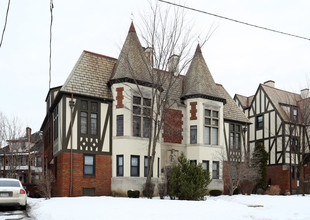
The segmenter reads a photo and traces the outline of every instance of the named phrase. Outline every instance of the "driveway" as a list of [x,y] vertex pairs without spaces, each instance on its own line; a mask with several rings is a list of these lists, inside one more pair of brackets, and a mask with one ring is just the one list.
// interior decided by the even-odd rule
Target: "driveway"
[[11,220],[29,220],[32,219],[28,216],[27,211],[28,210],[22,210],[18,207],[0,207],[0,220],[10,219]]

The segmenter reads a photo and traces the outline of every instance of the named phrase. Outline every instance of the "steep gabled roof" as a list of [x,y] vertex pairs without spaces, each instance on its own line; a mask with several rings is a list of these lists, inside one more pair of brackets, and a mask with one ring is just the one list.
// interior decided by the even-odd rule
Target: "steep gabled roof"
[[239,100],[241,105],[243,109],[245,109],[249,108],[254,97],[254,95],[247,97],[239,94],[235,94],[235,97]]
[[72,93],[72,88],[74,94],[78,94],[107,99],[112,99],[112,95],[109,88],[108,88],[107,84],[110,79],[114,66],[117,60],[113,58],[90,52],[86,51],[83,51],[80,57],[60,91],[65,92]]
[[151,71],[150,65],[148,61],[141,45],[135,30],[133,23],[131,24],[127,37],[123,46],[116,65],[114,75],[112,78],[111,83],[113,84],[114,82],[123,81],[126,79],[130,79],[142,82],[151,83],[151,79],[150,75]]
[[184,99],[195,96],[200,96],[209,99],[221,101],[225,103],[225,100],[219,92],[217,87],[211,74],[203,57],[199,43],[196,49],[196,51],[189,68],[186,74],[184,81],[184,89],[182,97]]
[[273,87],[262,84],[261,85],[260,85],[262,88],[264,90],[274,106],[279,113],[281,117],[283,120],[288,122],[290,121],[290,117],[281,106],[281,105],[296,106],[297,108],[298,104],[298,100],[299,101],[302,99],[300,95],[300,94],[293,93],[275,88]]
[[225,98],[226,100],[226,104],[224,105],[224,109],[223,116],[224,114],[224,119],[229,120],[236,121],[249,124],[251,123],[249,119],[246,116],[240,109],[222,85],[218,84],[217,85],[218,91],[220,92],[221,96]]

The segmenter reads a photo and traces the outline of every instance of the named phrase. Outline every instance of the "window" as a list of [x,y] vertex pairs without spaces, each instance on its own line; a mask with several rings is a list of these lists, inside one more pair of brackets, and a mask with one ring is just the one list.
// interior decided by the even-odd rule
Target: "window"
[[158,158],[157,171],[157,176],[159,179],[159,175],[160,165],[160,158]]
[[137,96],[133,96],[133,136],[148,138],[150,134],[149,135],[150,129],[150,123],[151,103],[151,99],[143,98]]
[[212,168],[212,179],[219,179],[219,162],[217,161],[213,161]]
[[84,155],[84,175],[93,176],[95,176],[95,155]]
[[138,177],[140,176],[139,170],[140,164],[140,157],[138,156],[133,156],[132,154],[131,159],[131,176]]
[[190,144],[197,144],[197,127],[195,124],[194,126],[190,126]]
[[197,165],[197,160],[190,160],[190,164],[194,164]]
[[298,121],[298,109],[294,108],[293,111],[293,119],[294,121]]
[[291,168],[291,175],[292,179],[295,179],[295,167],[293,165]]
[[230,149],[240,150],[241,144],[241,127],[240,125],[231,123],[229,126],[230,133],[229,136],[230,134],[229,145]]
[[83,100],[81,101],[80,124],[80,133],[86,135],[86,134],[95,135],[93,136],[98,135],[98,113],[99,111],[97,102],[91,102]]
[[56,106],[53,113],[53,140],[56,140],[58,137],[58,106]]
[[[148,173],[148,158],[146,155],[144,158],[144,177],[147,177]],[[153,178],[153,174],[152,172],[152,176]],[[151,157],[150,158],[151,160]]]
[[292,153],[298,153],[299,149],[300,149],[299,145],[299,141],[298,137],[292,137],[291,146],[292,144]]
[[124,122],[123,115],[117,115],[117,125],[116,125],[117,127],[116,136],[123,136]]
[[219,118],[219,111],[205,109],[205,119],[204,124],[205,122],[204,140],[205,144],[219,145],[218,144],[218,136]]
[[124,172],[124,159],[123,155],[117,155],[117,176],[122,176],[124,175],[123,170]]
[[261,116],[257,116],[256,119],[256,128],[258,129],[262,129],[263,127],[263,115],[259,115]]
[[203,170],[205,170],[209,171],[209,161],[205,160],[202,161],[202,166]]
[[95,188],[83,188],[83,196],[95,196]]

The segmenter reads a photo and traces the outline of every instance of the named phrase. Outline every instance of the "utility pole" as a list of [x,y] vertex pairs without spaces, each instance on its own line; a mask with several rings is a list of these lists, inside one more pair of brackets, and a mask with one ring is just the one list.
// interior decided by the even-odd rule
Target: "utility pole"
[[31,149],[30,144],[31,132],[31,128],[29,127],[26,128],[26,132],[28,139],[28,184],[31,184],[31,151],[30,153]]

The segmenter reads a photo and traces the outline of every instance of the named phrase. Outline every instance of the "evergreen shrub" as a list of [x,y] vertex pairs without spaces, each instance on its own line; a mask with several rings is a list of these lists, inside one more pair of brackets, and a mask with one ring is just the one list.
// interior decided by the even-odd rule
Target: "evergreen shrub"
[[183,153],[178,159],[178,164],[172,168],[171,173],[169,184],[169,196],[172,198],[177,198],[181,200],[203,200],[207,193],[207,187],[211,181],[208,170],[203,170],[201,164],[197,165],[193,163],[191,164],[186,158]]
[[140,191],[138,190],[128,190],[127,192],[127,196],[130,198],[139,198],[140,195]]

